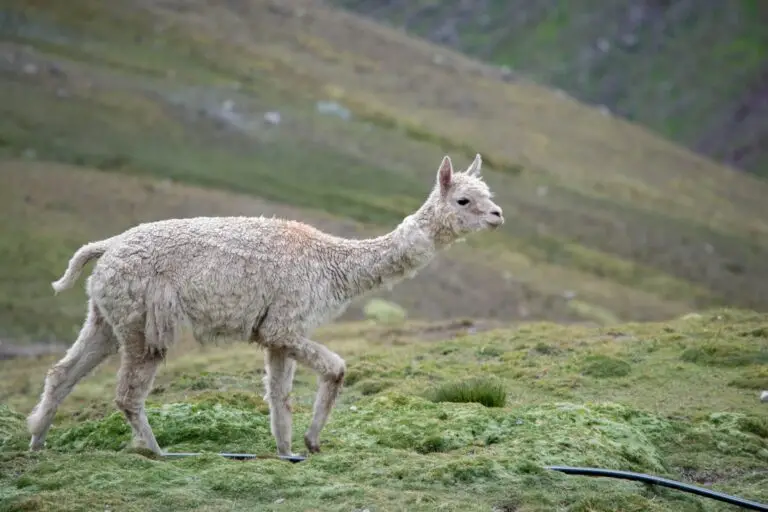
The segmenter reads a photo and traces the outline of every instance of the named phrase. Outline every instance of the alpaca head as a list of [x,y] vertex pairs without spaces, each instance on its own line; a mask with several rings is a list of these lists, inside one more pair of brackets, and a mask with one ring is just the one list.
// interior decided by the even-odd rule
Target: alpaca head
[[450,157],[446,155],[443,159],[437,173],[436,184],[427,202],[431,216],[430,222],[437,237],[449,240],[459,238],[471,233],[500,227],[504,222],[502,210],[492,199],[493,194],[480,175],[482,160],[478,153],[467,171],[454,173]]

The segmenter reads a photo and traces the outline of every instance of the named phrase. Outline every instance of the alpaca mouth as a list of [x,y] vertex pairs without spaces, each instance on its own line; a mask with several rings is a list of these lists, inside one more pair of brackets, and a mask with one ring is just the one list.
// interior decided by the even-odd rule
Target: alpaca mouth
[[487,226],[491,229],[497,229],[503,224],[503,220],[498,220],[500,221],[486,221]]

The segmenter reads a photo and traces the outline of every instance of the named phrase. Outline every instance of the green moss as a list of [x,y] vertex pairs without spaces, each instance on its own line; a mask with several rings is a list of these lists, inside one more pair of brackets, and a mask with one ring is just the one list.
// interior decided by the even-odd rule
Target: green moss
[[[0,408],[3,441],[0,456],[0,495],[13,509],[78,510],[109,506],[129,510],[183,510],[227,508],[270,509],[278,499],[285,510],[409,509],[487,510],[504,503],[522,510],[598,510],[699,511],[704,499],[663,490],[646,493],[635,483],[569,477],[542,469],[548,465],[573,465],[645,472],[681,480],[728,470],[712,487],[759,501],[767,499],[763,469],[768,461],[768,427],[754,398],[722,384],[740,374],[742,367],[722,367],[722,376],[697,365],[679,367],[680,344],[711,337],[711,328],[718,327],[722,345],[740,346],[744,338],[739,334],[764,323],[764,316],[723,312],[703,312],[697,321],[681,320],[665,324],[631,324],[603,330],[535,323],[433,343],[423,342],[399,346],[365,343],[366,336],[355,330],[354,353],[345,355],[349,369],[359,371],[358,379],[344,391],[321,437],[323,451],[297,466],[265,458],[250,462],[227,461],[210,452],[237,451],[272,456],[275,452],[267,410],[256,390],[218,389],[230,377],[240,376],[243,354],[252,354],[248,347],[229,346],[221,358],[193,353],[168,361],[171,375],[194,375],[204,356],[214,365],[215,389],[157,392],[147,412],[161,446],[170,452],[189,451],[208,453],[195,459],[161,460],[129,448],[130,429],[118,412],[80,422],[69,415],[78,402],[64,401],[62,414],[69,419],[56,422],[49,436],[49,450],[28,454],[22,416],[9,407]],[[420,395],[442,383],[461,383],[477,372],[487,372],[488,381],[503,385],[508,394],[502,407],[488,407],[476,402],[434,402]],[[316,385],[314,379],[297,378],[294,392],[300,404],[294,412],[294,452],[303,450],[302,434],[309,424]],[[586,361],[598,364],[600,371],[627,360],[642,377],[627,388],[620,379],[579,378]],[[112,396],[112,373],[83,382],[86,396]],[[502,356],[478,358],[478,347],[494,347]],[[345,326],[327,334],[338,339]],[[685,341],[666,337],[684,335]]]
[[215,377],[204,372],[199,373],[201,374],[183,374],[175,377],[171,385],[172,389],[183,390],[203,390],[215,388]]
[[[147,415],[160,445],[174,447],[181,451],[193,446],[197,449],[207,451],[229,451],[240,452],[252,450],[261,445],[263,452],[268,450],[265,444],[270,442],[268,415],[256,410],[243,410],[208,400],[192,404],[166,404],[159,407],[148,407]],[[47,443],[52,449],[74,451],[99,450],[119,450],[129,446],[130,428],[121,412],[115,412],[101,420],[84,421],[69,428],[52,432]]]
[[537,342],[533,349],[537,353],[545,355],[553,355],[559,353],[560,349],[553,345],[542,342]]
[[22,449],[26,444],[22,438],[26,435],[26,430],[25,419],[22,414],[11,409],[6,404],[0,404],[0,451],[11,451],[17,449]]
[[262,414],[269,415],[269,406],[260,395],[251,392],[235,391],[222,392],[214,391],[206,391],[192,397],[189,401],[203,407],[207,407],[224,406],[239,409],[245,411],[256,411]]
[[353,386],[359,382],[367,379],[380,378],[391,374],[393,371],[389,362],[380,357],[372,356],[363,356],[352,366],[348,368],[344,380],[345,386]]
[[768,390],[768,365],[763,365],[761,366],[753,367],[744,369],[741,373],[727,383],[731,386],[743,389],[758,390]]
[[736,367],[764,364],[768,364],[768,350],[754,346],[743,344],[732,344],[728,345],[711,342],[707,342],[687,349],[680,355],[683,361],[705,366]]
[[483,345],[476,350],[476,354],[478,358],[484,359],[489,358],[496,358],[504,354],[504,350],[502,348],[493,346]]
[[360,391],[364,396],[373,395],[379,393],[393,385],[392,381],[382,380],[365,380],[357,383],[356,389]]
[[628,376],[631,372],[632,368],[630,364],[625,361],[616,358],[598,354],[586,357],[582,365],[582,372],[586,375],[597,378],[614,378]]

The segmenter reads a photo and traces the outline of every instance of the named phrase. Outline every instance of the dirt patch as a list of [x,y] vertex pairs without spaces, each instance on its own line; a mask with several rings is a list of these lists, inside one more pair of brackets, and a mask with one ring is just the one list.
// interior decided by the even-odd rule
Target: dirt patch
[[380,333],[379,338],[394,343],[400,340],[407,339],[416,339],[424,341],[431,341],[449,339],[454,337],[482,332],[508,325],[500,321],[490,320],[457,319],[428,325],[409,327],[388,329]]

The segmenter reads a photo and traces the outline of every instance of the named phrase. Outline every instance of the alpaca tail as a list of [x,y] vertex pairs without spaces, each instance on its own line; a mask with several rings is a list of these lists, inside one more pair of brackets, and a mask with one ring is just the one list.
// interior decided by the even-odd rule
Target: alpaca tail
[[105,240],[89,243],[77,250],[70,260],[65,273],[60,279],[51,284],[56,294],[63,290],[70,288],[75,282],[80,275],[84,266],[92,259],[102,256],[113,243],[115,239],[114,237]]

